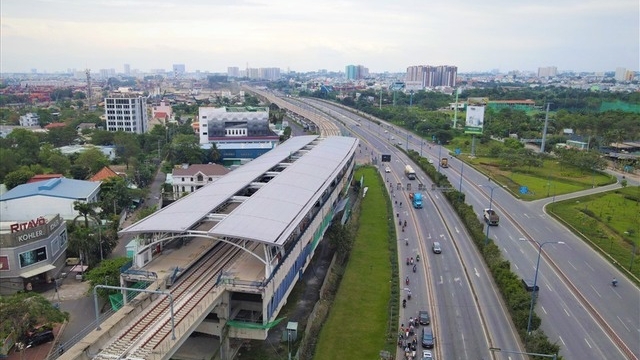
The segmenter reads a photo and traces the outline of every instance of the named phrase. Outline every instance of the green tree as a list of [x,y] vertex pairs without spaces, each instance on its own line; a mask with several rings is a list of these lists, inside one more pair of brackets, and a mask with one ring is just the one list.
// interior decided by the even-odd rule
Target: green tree
[[79,164],[75,164],[73,165],[72,165],[69,171],[73,179],[84,180],[88,178],[90,174],[89,169],[88,169],[83,166]]
[[23,168],[18,169],[7,174],[4,179],[4,182],[8,189],[11,189],[19,185],[24,184],[31,178],[36,174],[28,169],[23,167]]
[[0,328],[2,334],[8,334],[14,331],[17,340],[25,335],[27,331],[33,329],[36,325],[47,324],[61,323],[69,318],[69,314],[61,311],[57,308],[48,300],[38,293],[30,292],[20,292],[13,295],[0,297]]
[[132,203],[132,197],[130,189],[128,188],[124,179],[118,176],[109,178],[102,181],[100,194],[101,200],[101,208],[108,213],[115,211],[114,214],[118,213],[120,209],[126,208]]
[[[86,274],[86,279],[90,282],[91,292],[96,285],[120,286],[120,268],[132,260],[126,257],[117,257],[119,258],[107,259],[103,261],[96,267],[90,270]],[[99,296],[105,300],[108,300],[109,293],[110,294],[118,291],[103,289],[98,289],[97,292]]]
[[73,206],[74,210],[80,214],[73,219],[74,224],[80,218],[84,218],[84,222],[85,228],[89,228],[89,219],[92,219],[92,221],[96,221],[97,217],[96,207],[99,205],[96,203],[87,203],[79,201],[74,201]]
[[46,164],[52,171],[54,173],[62,174],[64,175],[68,173],[71,167],[71,163],[68,157],[58,152],[53,152],[49,157]]
[[191,135],[177,134],[173,139],[171,146],[171,151],[170,155],[173,163],[180,163],[197,164],[202,163],[203,157],[203,153],[198,144],[197,139]]
[[128,133],[121,131],[117,131],[114,136],[114,144],[116,147],[116,153],[119,158],[124,160],[124,161],[128,170],[129,167],[129,159],[138,156],[141,151],[140,146],[135,134]]
[[19,159],[21,165],[28,165],[38,163],[38,154],[40,147],[40,138],[36,133],[23,129],[19,128],[13,130],[7,137],[10,147],[14,148]]
[[55,128],[50,129],[47,134],[46,139],[49,143],[53,144],[53,146],[58,147],[69,145],[73,143],[78,136],[76,130],[70,126],[61,127]]
[[114,139],[115,133],[109,131],[101,130],[94,130],[91,135],[91,143],[95,145],[113,145],[114,143]]
[[96,173],[105,166],[109,165],[109,160],[99,149],[95,148],[90,148],[78,156],[74,164],[79,165],[83,167],[89,171],[89,173],[94,174]]
[[0,147],[0,182],[4,180],[7,174],[18,169],[19,159],[17,153],[13,149],[9,149]]

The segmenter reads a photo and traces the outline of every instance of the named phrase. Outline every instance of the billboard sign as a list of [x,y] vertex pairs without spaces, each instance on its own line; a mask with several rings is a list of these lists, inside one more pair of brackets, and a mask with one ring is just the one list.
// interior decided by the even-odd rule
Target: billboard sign
[[482,134],[484,119],[484,114],[485,106],[468,106],[466,113],[465,134]]

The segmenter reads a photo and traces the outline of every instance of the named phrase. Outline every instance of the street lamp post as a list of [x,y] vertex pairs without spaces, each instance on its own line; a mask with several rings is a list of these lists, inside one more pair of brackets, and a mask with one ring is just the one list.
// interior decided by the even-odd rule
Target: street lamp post
[[458,201],[460,201],[462,193],[462,187],[463,177],[464,161],[461,161],[460,181],[459,184],[459,192]]
[[[493,192],[496,187],[496,186],[483,185],[486,187],[490,188],[490,199],[489,208],[491,211],[492,207],[492,202]],[[485,241],[485,247],[488,243],[489,239],[489,232],[490,226],[487,222],[487,227]],[[479,186],[484,186],[482,185],[481,185]],[[462,183],[462,178],[461,181]]]
[[544,245],[549,244],[565,244],[561,241],[549,241],[541,243],[541,244],[536,241],[536,244],[538,244],[539,248],[536,265],[534,279],[533,288],[530,305],[530,310],[528,319],[527,330],[527,336],[530,333],[531,323],[534,305],[534,300],[536,295],[537,285],[537,280],[538,274],[541,255],[542,249]]
[[439,140],[438,142],[439,148],[438,165],[438,172],[440,172],[441,162],[441,153],[442,147]]
[[506,350],[499,348],[495,347],[491,347],[488,349],[492,352],[501,352],[515,354],[527,355],[543,357],[555,359],[557,359],[557,354],[552,354],[554,355],[548,354],[533,353],[527,352],[522,352],[510,350]]

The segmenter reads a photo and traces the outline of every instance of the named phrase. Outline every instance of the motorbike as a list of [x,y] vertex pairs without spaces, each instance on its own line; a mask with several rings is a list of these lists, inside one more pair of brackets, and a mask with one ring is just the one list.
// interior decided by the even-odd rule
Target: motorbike
[[[405,241],[405,245],[408,246],[408,238],[406,238]],[[404,229],[403,230],[404,232]]]
[[406,308],[406,301],[407,300],[403,299],[402,304],[403,308]]
[[420,261],[420,257],[419,253],[416,257],[416,261],[419,262]]
[[615,280],[612,280],[612,285],[613,287],[617,287],[618,282],[617,279],[613,279]]
[[406,263],[408,265],[410,265],[410,260],[411,259],[407,258]]
[[410,291],[408,293],[408,300],[411,300],[411,297],[412,295]]
[[410,262],[413,266],[414,263],[413,256],[412,258],[411,256]]
[[413,271],[415,274],[417,270],[417,266],[415,264],[413,267]]
[[405,280],[406,285],[410,285],[409,284],[410,280],[409,282],[409,277],[407,276]]

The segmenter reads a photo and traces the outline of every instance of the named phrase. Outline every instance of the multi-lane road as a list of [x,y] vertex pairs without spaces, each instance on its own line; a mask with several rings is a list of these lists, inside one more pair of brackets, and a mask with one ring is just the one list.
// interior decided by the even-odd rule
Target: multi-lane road
[[[492,205],[501,215],[500,226],[490,228],[490,236],[500,248],[515,272],[523,278],[534,279],[540,243],[550,242],[543,247],[538,276],[539,295],[535,310],[542,320],[542,328],[551,340],[561,344],[561,355],[568,359],[593,358],[622,359],[637,359],[640,355],[640,291],[601,256],[543,211],[543,202],[524,202],[515,198],[504,189],[470,167],[464,167],[459,160],[451,158],[449,168],[440,168],[453,184],[460,184],[468,202],[479,212],[489,206],[489,199],[493,190]],[[493,347],[516,350],[520,348],[509,326],[496,329],[505,310],[494,298],[495,292],[474,246],[470,242],[461,224],[442,196],[429,190],[424,192],[428,200],[424,210],[416,210],[404,207],[402,214],[412,220],[416,226],[414,246],[427,256],[426,268],[425,291],[435,293],[427,297],[434,300],[430,307],[435,310],[438,343],[445,358],[488,358],[487,349]],[[414,135],[387,125],[380,126],[339,107],[321,102],[304,100],[315,108],[343,124],[343,131],[361,137],[364,143],[375,149],[373,156],[390,153],[393,157],[391,178],[393,182],[408,183],[401,172],[407,159],[392,145],[399,142],[437,161],[439,154],[448,155],[446,150],[436,145],[425,143]],[[442,255],[430,255],[430,243],[438,238],[445,248]],[[419,180],[430,188],[430,181],[419,173]],[[614,276],[621,280],[617,288],[610,286]],[[482,319],[485,325],[476,324],[474,319]],[[500,353],[504,359],[515,357]]]

